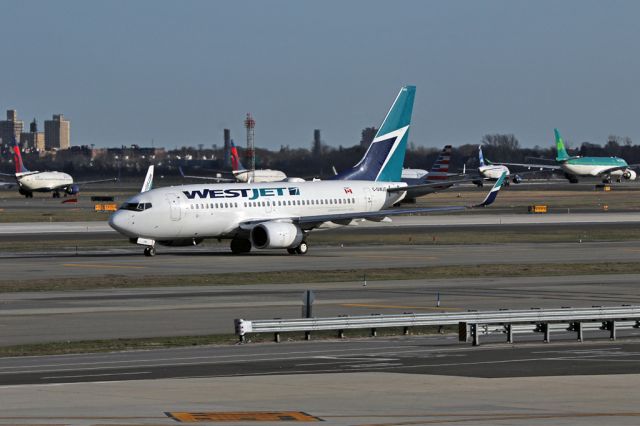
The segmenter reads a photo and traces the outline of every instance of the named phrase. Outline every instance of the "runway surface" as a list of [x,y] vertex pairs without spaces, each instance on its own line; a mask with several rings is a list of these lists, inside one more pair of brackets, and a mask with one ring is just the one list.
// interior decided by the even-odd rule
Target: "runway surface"
[[[366,287],[360,282],[279,284],[200,287],[184,287],[24,293],[6,293],[2,295],[0,305],[0,341],[2,345],[79,340],[185,335],[233,334],[233,319],[295,318],[301,315],[303,290],[313,289],[316,296],[314,316],[359,315],[449,311],[541,308],[608,306],[619,306],[623,304],[640,304],[640,295],[636,289],[640,275],[596,275],[592,276],[570,276],[466,279],[391,281],[368,282]],[[436,307],[439,296],[441,307]]]
[[[388,228],[410,226],[459,226],[482,225],[522,225],[545,224],[600,223],[635,223],[640,222],[640,212],[626,213],[601,213],[562,213],[538,215],[522,214],[471,214],[449,215],[409,216],[394,217],[391,222],[377,222],[365,221],[358,223],[358,227]],[[83,221],[81,222],[49,222],[4,223],[0,224],[0,235],[43,234],[59,234],[66,233],[81,234],[106,232],[116,234],[108,225],[106,221]]]
[[[102,425],[168,425],[191,413],[201,419],[238,413],[246,419],[254,413],[284,412],[329,425],[466,424],[494,425],[503,424],[531,425],[552,423],[569,425],[636,424],[640,416],[635,395],[640,371],[640,343],[634,341],[608,343],[491,345],[475,348],[444,337],[411,337],[394,339],[370,339],[358,341],[333,341],[195,348],[86,355],[0,359],[0,425],[31,424]],[[260,423],[274,426],[280,422]]]
[[259,250],[244,256],[232,256],[226,244],[205,247],[181,248],[162,247],[158,249],[159,254],[153,258],[144,257],[140,248],[135,246],[124,249],[89,249],[62,251],[5,252],[0,254],[0,280],[28,280],[73,277],[94,277],[107,275],[138,276],[176,275],[176,279],[185,274],[217,274],[243,272],[254,273],[266,271],[320,270],[366,269],[392,267],[396,268],[444,265],[545,263],[628,262],[636,262],[640,254],[640,241],[579,243],[581,235],[576,235],[576,243],[531,243],[459,245],[392,245],[341,247],[329,246],[311,246],[308,254],[304,256],[290,256],[283,250]]
[[593,343],[523,343],[511,345],[495,343],[477,347],[457,342],[457,335],[443,336],[384,338],[357,340],[253,344],[79,355],[11,358],[0,358],[0,382],[5,385],[170,378],[225,377],[300,374],[370,372],[393,372],[491,378],[620,374],[640,374],[640,341],[599,342]]

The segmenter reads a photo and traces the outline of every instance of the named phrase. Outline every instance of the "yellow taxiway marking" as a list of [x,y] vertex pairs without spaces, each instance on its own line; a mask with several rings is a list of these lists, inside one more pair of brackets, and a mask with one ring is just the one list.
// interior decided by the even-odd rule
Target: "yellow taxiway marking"
[[367,255],[365,254],[356,256],[360,258],[371,259],[379,259],[392,260],[390,259],[399,260],[436,260],[440,259],[436,256],[432,256],[410,255],[394,256],[386,254],[387,255]]
[[146,269],[146,266],[124,265],[103,264],[91,263],[67,263],[62,266],[69,267],[92,268],[105,268],[126,269]]
[[164,414],[178,422],[237,422],[260,421],[273,422],[282,421],[315,422],[322,421],[321,419],[303,412],[247,412],[168,412]]
[[464,310],[460,308],[446,307],[437,307],[415,306],[393,305],[372,304],[368,304],[350,303],[348,304],[341,304],[341,306],[348,307],[361,307],[372,308],[395,309],[416,309],[429,310],[444,311],[442,310],[451,311],[460,311]]

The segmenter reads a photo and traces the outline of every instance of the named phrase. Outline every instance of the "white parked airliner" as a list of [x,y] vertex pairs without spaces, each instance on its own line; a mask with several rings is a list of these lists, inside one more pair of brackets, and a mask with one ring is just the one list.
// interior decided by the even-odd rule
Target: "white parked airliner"
[[54,198],[59,198],[61,192],[71,195],[77,195],[80,191],[80,185],[94,183],[114,181],[118,179],[107,179],[92,181],[78,182],[74,183],[73,177],[64,172],[52,171],[38,172],[40,171],[30,171],[24,166],[20,150],[18,143],[14,140],[13,147],[14,161],[16,170],[15,174],[10,174],[0,173],[1,176],[12,176],[16,179],[19,193],[27,198],[32,198],[34,192],[52,192]]
[[[208,184],[159,188],[142,192],[128,200],[109,220],[109,225],[135,243],[145,246],[144,255],[154,256],[156,243],[166,245],[194,245],[206,238],[230,239],[232,253],[247,253],[253,248],[259,249],[276,248],[286,249],[290,254],[305,254],[308,249],[306,237],[312,229],[350,224],[353,220],[362,219],[380,221],[388,216],[400,214],[463,210],[470,207],[461,206],[406,209],[389,208],[404,197],[409,186],[400,180],[405,153],[416,87],[408,86],[402,88],[365,155],[353,168],[339,175],[339,180],[294,183],[288,182]],[[479,207],[493,203],[504,180],[504,175],[497,183]]]

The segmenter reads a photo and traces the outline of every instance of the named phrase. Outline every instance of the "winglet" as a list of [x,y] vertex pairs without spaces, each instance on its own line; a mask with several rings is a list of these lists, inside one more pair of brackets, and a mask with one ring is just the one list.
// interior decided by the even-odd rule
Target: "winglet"
[[502,186],[506,178],[506,172],[503,172],[500,177],[493,186],[490,191],[485,198],[482,203],[472,206],[473,208],[482,207],[486,207],[490,205],[494,202],[497,197],[498,193]]
[[150,165],[147,172],[144,182],[141,189],[141,193],[149,191],[152,187],[153,182],[154,166]]

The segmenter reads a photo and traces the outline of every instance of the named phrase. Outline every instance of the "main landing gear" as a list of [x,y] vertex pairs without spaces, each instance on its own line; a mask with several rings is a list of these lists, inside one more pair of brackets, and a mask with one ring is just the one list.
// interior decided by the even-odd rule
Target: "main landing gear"
[[307,253],[308,251],[308,245],[306,241],[302,241],[297,247],[293,248],[288,248],[287,251],[290,254],[295,255],[295,254],[299,255],[303,255]]
[[52,196],[54,198],[60,198],[60,192],[58,191],[53,191]]
[[149,247],[145,247],[144,251],[144,255],[148,257],[152,257],[155,256],[156,252],[155,247],[151,246],[147,246]]
[[245,254],[250,252],[252,247],[251,242],[247,239],[235,238],[231,240],[230,246],[232,254]]

